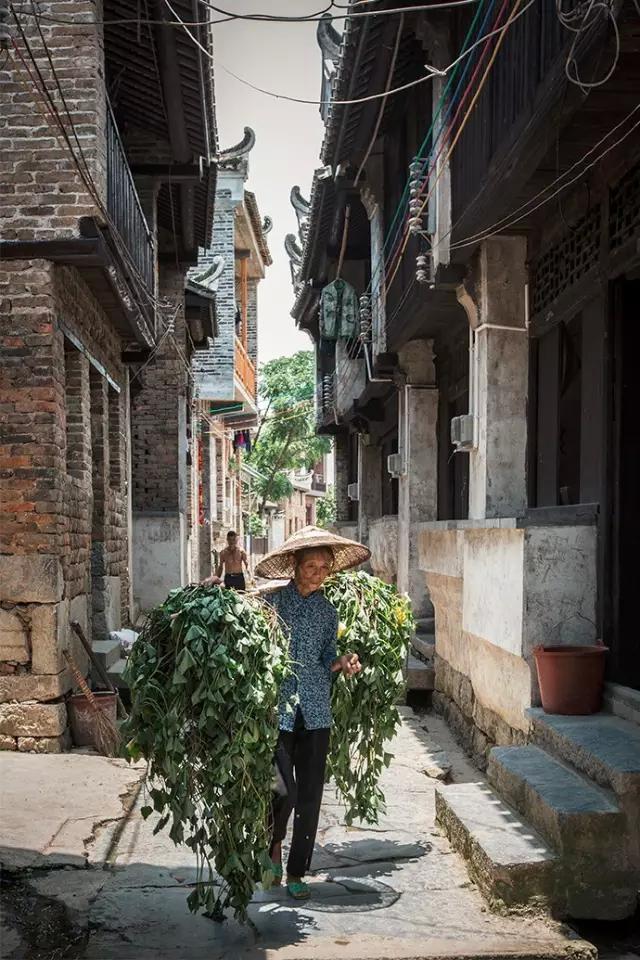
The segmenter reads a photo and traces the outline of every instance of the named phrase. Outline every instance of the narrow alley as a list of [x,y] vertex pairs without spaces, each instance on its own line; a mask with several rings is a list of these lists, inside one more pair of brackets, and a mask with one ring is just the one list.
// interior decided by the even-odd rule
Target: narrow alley
[[[59,944],[60,955],[95,960],[174,960],[190,958],[265,960],[393,960],[416,958],[499,958],[592,960],[596,951],[575,933],[527,910],[510,917],[492,913],[435,820],[437,790],[450,790],[438,780],[450,770],[455,784],[478,784],[478,774],[456,747],[444,752],[435,735],[448,736],[442,720],[417,718],[406,708],[403,727],[392,747],[396,758],[382,781],[389,806],[377,827],[344,827],[341,806],[327,787],[313,870],[311,901],[301,907],[293,906],[284,891],[257,892],[250,910],[250,923],[244,927],[231,919],[222,924],[189,914],[185,899],[196,874],[194,861],[185,847],[175,847],[165,833],[153,834],[157,817],[143,820],[139,811],[145,802],[144,769],[129,770],[120,763],[91,757],[71,757],[63,779],[74,777],[74,764],[87,780],[74,796],[60,783],[63,801],[55,811],[41,783],[28,782],[29,757],[13,756],[23,775],[13,779],[8,765],[1,798],[5,815],[2,844],[7,867],[29,864],[29,894],[62,905],[67,919],[61,927],[67,944]],[[520,862],[521,882],[543,862],[546,846],[539,836],[528,834],[503,811],[503,824],[490,841],[495,869],[508,873],[510,865]],[[119,823],[112,808],[92,804],[113,819],[93,824],[90,812],[96,775],[100,789],[109,795],[132,807]],[[39,956],[28,916],[6,934],[4,958],[23,956],[19,943],[30,943],[34,958]],[[24,811],[27,803],[42,820],[38,850],[21,850],[21,839],[30,844],[33,837]],[[483,843],[482,824],[474,824],[475,842]],[[55,777],[56,758],[47,758],[50,774]]]

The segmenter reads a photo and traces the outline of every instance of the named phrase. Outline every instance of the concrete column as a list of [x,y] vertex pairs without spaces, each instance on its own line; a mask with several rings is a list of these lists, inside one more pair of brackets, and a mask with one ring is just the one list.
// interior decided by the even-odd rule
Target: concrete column
[[359,485],[358,538],[360,542],[368,545],[369,539],[369,523],[382,515],[382,485],[381,481],[382,461],[382,448],[377,444],[371,442],[361,434],[359,444],[358,480]]
[[430,616],[431,606],[423,575],[418,567],[418,523],[437,519],[437,424],[438,402],[432,341],[421,340],[408,342],[399,353],[400,367],[405,371],[407,380],[405,388],[401,388],[399,410],[399,449],[405,451],[405,471],[399,482],[398,545],[398,588],[410,595],[416,617]]
[[470,454],[470,487],[469,512],[471,519],[520,516],[526,507],[526,465],[528,369],[528,339],[526,327],[526,239],[494,237],[483,243],[480,254],[477,312],[474,334],[475,347],[472,362],[471,388],[473,395],[471,405],[476,417],[476,447]]

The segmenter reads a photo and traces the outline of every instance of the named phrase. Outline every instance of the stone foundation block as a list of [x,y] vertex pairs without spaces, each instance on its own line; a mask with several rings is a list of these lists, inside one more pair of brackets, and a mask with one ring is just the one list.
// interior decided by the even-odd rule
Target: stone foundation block
[[28,752],[44,754],[58,754],[66,751],[71,748],[71,739],[68,729],[64,733],[56,737],[19,737],[17,740],[17,749],[21,752]]
[[24,622],[15,612],[0,608],[0,661],[10,661],[20,663],[25,663],[29,661],[29,638]]
[[58,737],[64,732],[67,724],[67,711],[64,703],[47,704],[41,703],[8,703],[0,705],[0,734],[7,735],[11,737]]
[[60,603],[34,606],[30,608],[32,657],[32,670],[34,674],[59,674],[65,667],[65,662],[61,652],[69,647],[68,635],[69,631],[69,602],[63,599]]
[[17,750],[17,742],[16,738],[4,735],[0,735],[0,751],[13,751]]
[[64,583],[61,564],[57,557],[44,555],[40,556],[0,555],[0,599],[16,603],[54,603],[62,599]]
[[6,676],[0,677],[0,703],[15,701],[21,702],[28,701],[50,701],[55,700],[63,696],[71,689],[73,682],[69,672],[65,670],[55,675],[46,675],[42,676],[29,674]]

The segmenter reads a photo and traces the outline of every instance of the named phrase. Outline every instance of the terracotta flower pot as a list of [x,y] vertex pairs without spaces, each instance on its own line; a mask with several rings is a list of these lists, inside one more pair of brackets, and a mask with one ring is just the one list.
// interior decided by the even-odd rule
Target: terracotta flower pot
[[587,646],[572,646],[568,645],[550,646],[541,645],[534,648],[534,652],[543,708],[546,713],[569,715],[585,715],[598,712],[601,707],[604,682],[605,658],[609,648],[599,643]]

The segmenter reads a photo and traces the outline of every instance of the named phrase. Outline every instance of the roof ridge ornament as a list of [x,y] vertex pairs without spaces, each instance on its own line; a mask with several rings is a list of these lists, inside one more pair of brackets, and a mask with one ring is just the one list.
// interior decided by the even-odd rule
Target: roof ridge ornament
[[212,262],[202,269],[191,272],[189,278],[194,282],[206,288],[214,291],[217,287],[217,283],[225,267],[225,258],[219,255],[213,257]]
[[330,13],[324,13],[318,23],[316,34],[317,41],[324,58],[337,63],[340,53],[342,42],[342,38],[338,31],[333,27],[333,18]]
[[255,133],[251,127],[245,126],[243,139],[233,146],[225,150],[220,151],[218,159],[220,166],[234,168],[239,165],[239,161],[245,160],[255,145],[256,139]]

